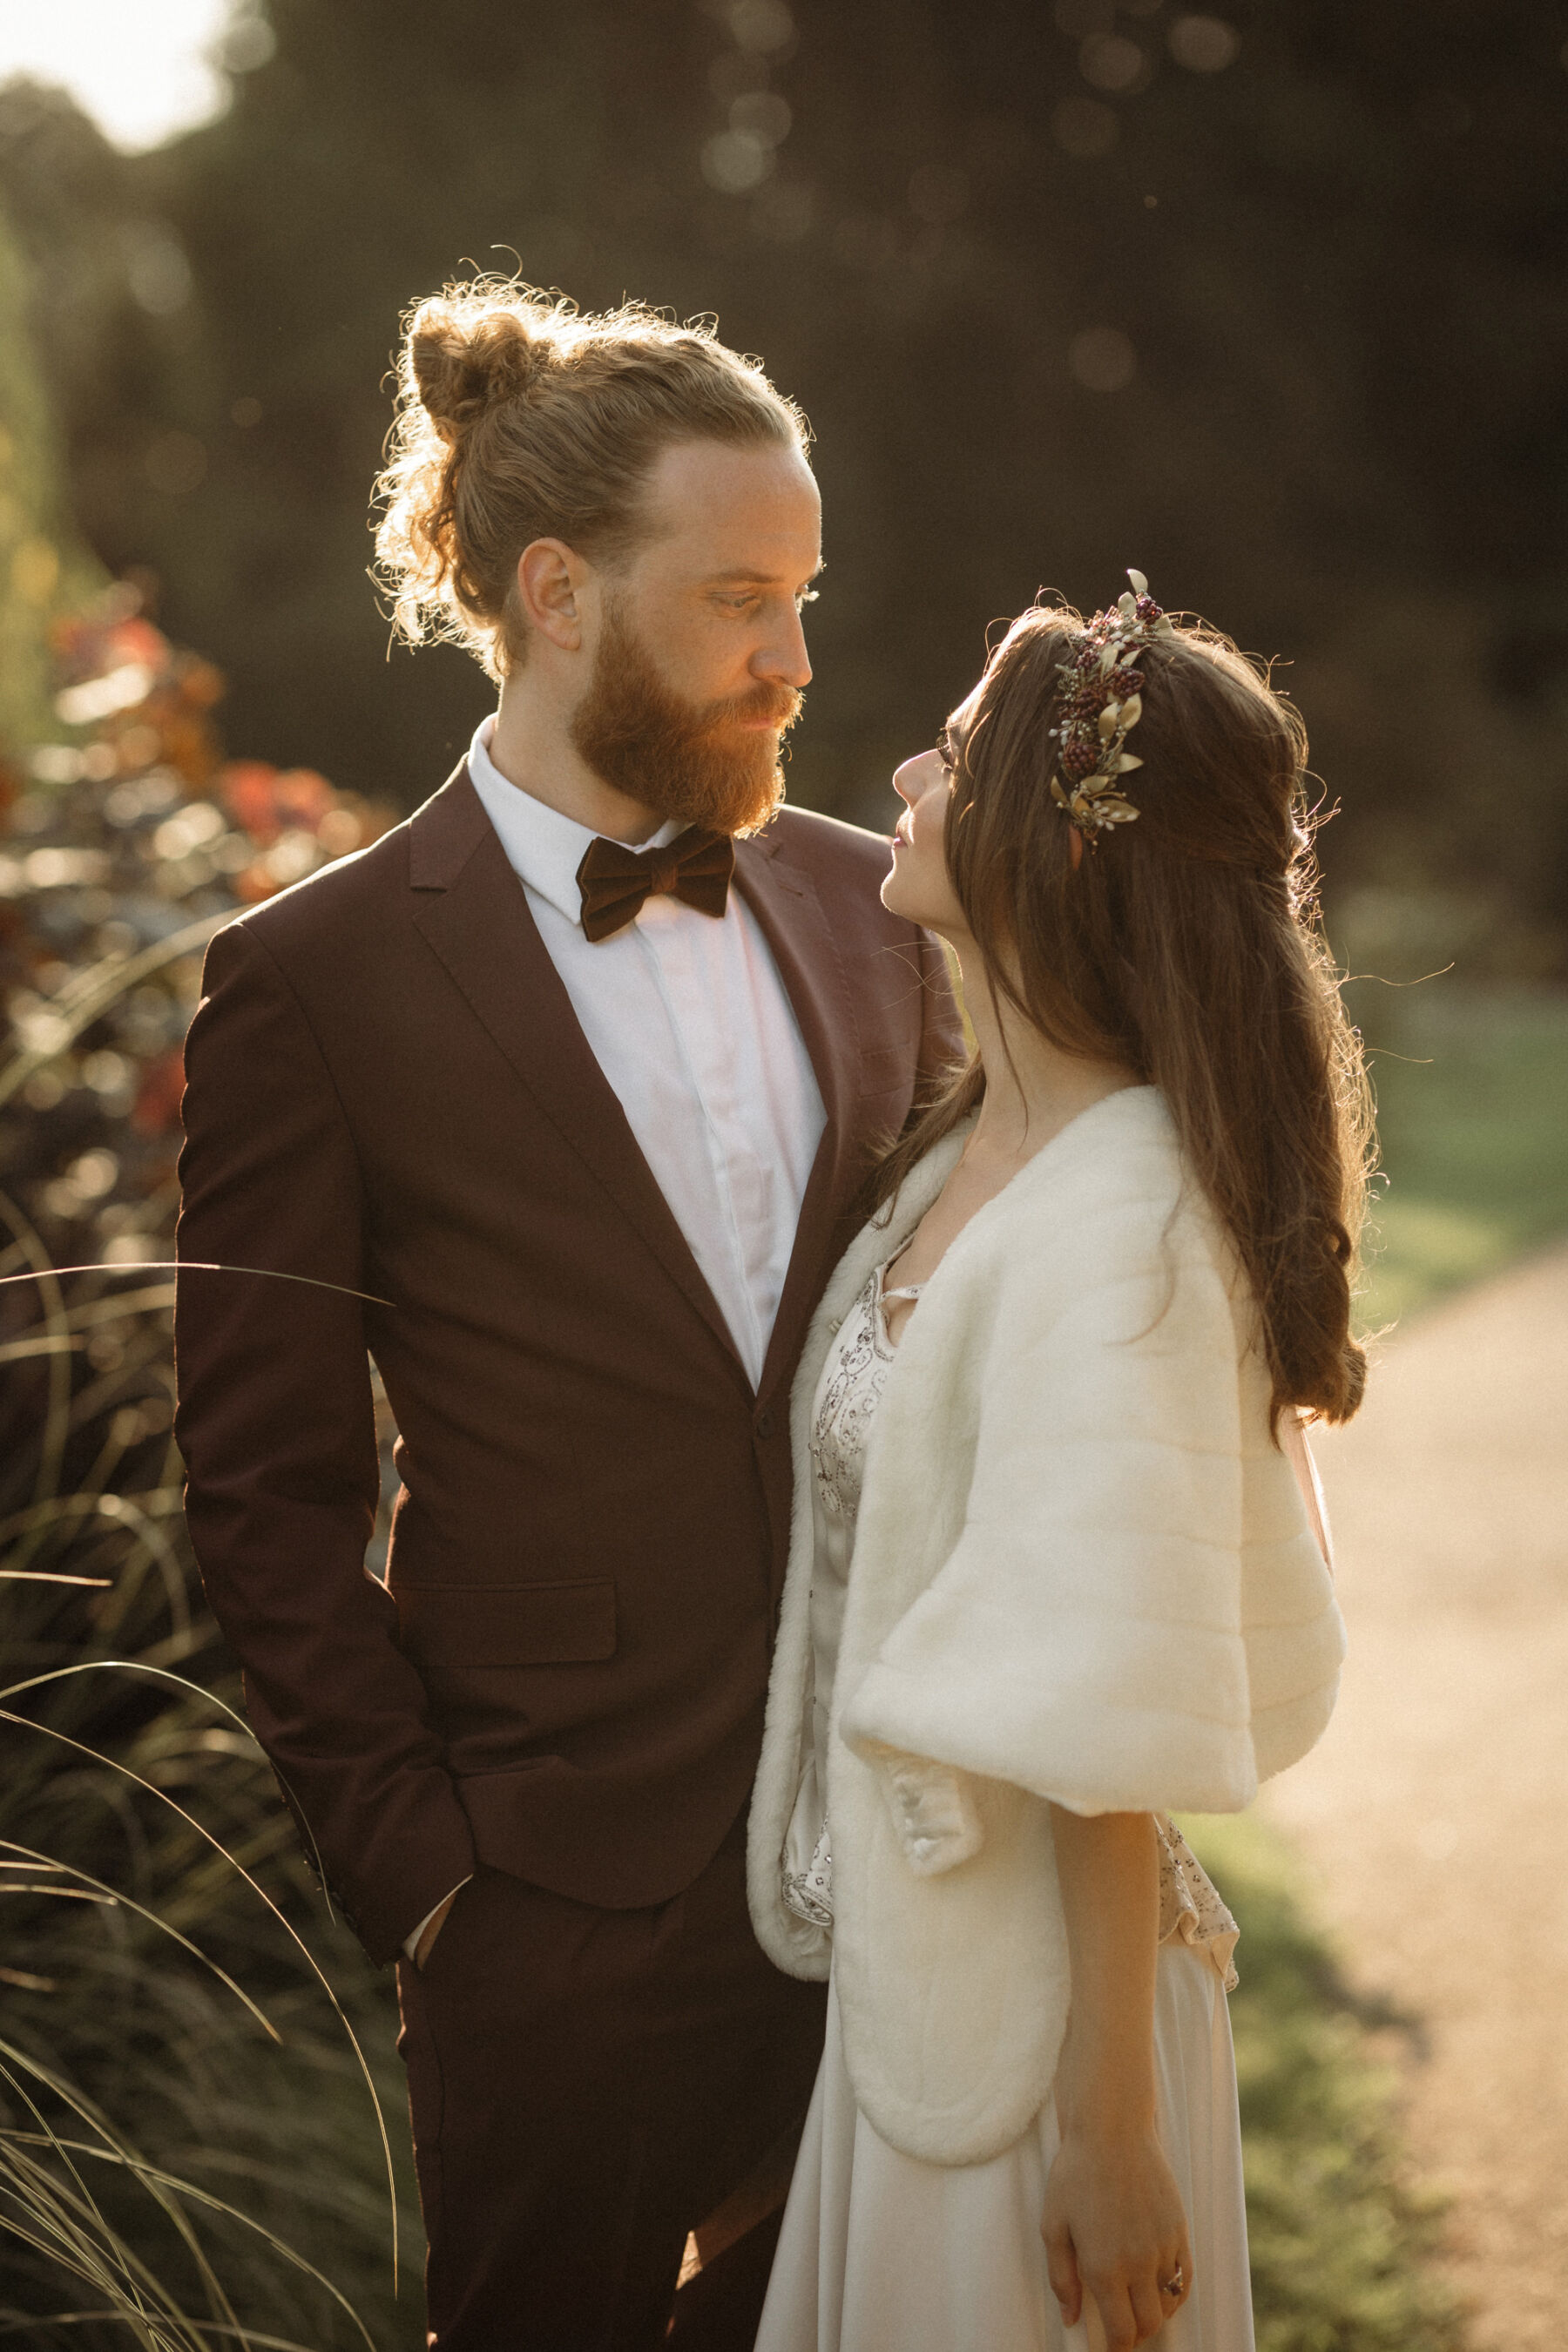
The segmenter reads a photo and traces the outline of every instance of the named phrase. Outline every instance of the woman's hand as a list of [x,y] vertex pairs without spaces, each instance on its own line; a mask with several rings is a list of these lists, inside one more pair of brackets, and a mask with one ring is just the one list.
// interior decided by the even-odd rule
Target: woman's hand
[[1159,1913],[1156,1831],[1152,1815],[1119,1813],[1083,1817],[1053,1804],[1051,1816],[1070,1959],[1073,1994],[1053,2093],[1062,2143],[1050,2174],[1042,2224],[1050,2282],[1069,2327],[1079,2319],[1086,2291],[1094,2300],[1109,2352],[1129,2352],[1154,2336],[1191,2288],[1191,2259],[1187,2226],[1176,2184],[1156,2136],[1153,2018]]
[[1152,2127],[1114,2137],[1086,2128],[1066,2131],[1048,2179],[1041,2231],[1047,2247],[1048,2277],[1068,2327],[1079,2319],[1086,2289],[1097,2307],[1109,2352],[1129,2352],[1153,2337],[1191,2291],[1192,2263],[1186,2221],[1174,2178]]

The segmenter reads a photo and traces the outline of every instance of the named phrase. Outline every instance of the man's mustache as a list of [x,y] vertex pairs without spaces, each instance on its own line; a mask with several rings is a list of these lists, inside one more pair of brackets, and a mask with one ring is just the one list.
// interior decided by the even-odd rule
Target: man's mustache
[[784,731],[795,723],[804,705],[804,695],[798,690],[761,687],[752,694],[715,705],[707,722],[707,730],[717,730],[730,724],[764,722]]

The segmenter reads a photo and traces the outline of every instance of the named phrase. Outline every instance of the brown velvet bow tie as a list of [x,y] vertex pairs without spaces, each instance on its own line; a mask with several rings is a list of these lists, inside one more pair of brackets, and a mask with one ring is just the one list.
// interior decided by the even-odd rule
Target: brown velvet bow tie
[[710,916],[723,917],[734,860],[733,842],[728,835],[692,825],[665,847],[637,852],[600,836],[591,842],[575,875],[582,896],[581,919],[587,940],[599,943],[635,920],[648,897],[668,894]]

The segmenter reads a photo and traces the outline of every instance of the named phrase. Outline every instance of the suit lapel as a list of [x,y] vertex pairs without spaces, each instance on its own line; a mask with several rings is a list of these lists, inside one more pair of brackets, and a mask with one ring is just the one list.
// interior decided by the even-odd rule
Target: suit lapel
[[801,1031],[824,1102],[826,1122],[804,1196],[795,1238],[757,1393],[764,1399],[773,1393],[794,1360],[819,1290],[823,1259],[863,1173],[857,1121],[861,1040],[856,1006],[840,946],[809,874],[775,844],[762,837],[736,844],[735,885],[765,936]]
[[410,877],[416,896],[415,922],[533,1099],[626,1219],[720,1343],[742,1381],[746,1379],[727,1325],[578,1023],[567,992],[541,938],[523,889],[467,776],[460,767],[445,788],[410,820]]

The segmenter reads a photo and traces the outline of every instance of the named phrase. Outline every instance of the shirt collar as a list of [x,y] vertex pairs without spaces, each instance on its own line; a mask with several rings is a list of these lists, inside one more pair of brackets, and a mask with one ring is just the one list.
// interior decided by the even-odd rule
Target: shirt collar
[[[575,877],[584,855],[595,836],[592,830],[509,782],[497,768],[489,751],[498,716],[493,712],[481,721],[474,735],[468,754],[468,776],[520,880],[574,924],[581,921],[581,893]],[[686,829],[678,820],[666,822],[646,843],[621,845],[637,848],[662,847]]]

